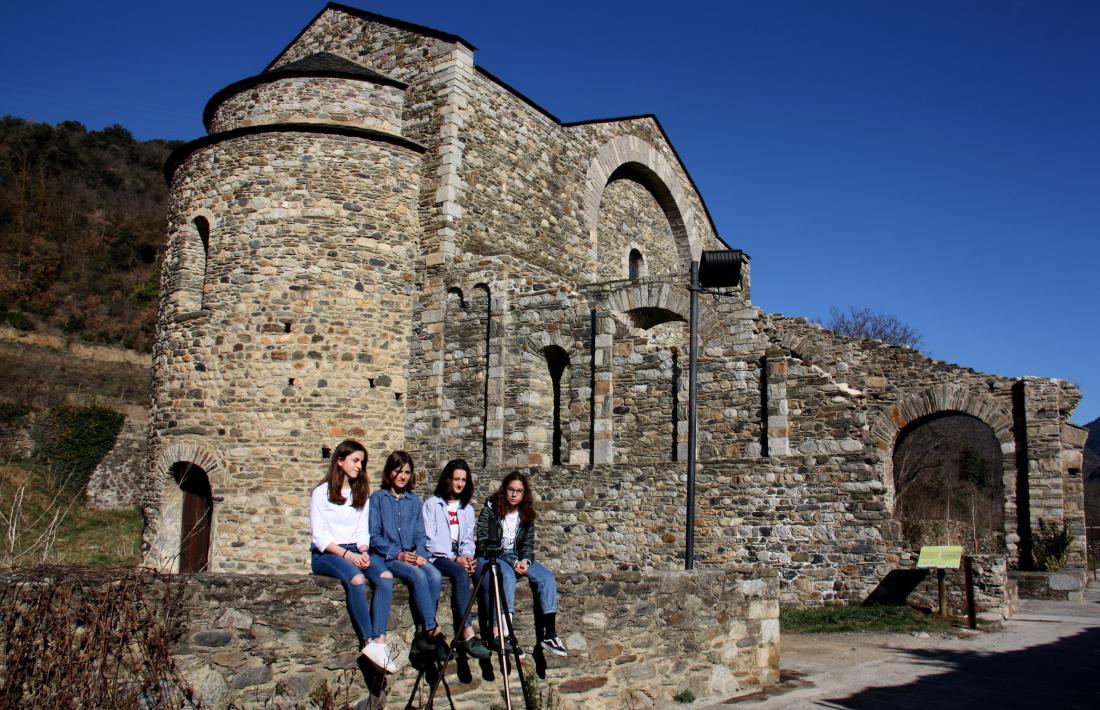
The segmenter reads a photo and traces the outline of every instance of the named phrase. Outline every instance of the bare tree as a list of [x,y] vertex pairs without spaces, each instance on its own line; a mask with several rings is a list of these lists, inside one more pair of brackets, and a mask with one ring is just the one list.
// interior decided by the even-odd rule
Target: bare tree
[[830,307],[830,317],[824,326],[842,336],[870,338],[880,340],[888,344],[918,348],[923,341],[919,332],[909,324],[903,322],[893,314],[876,312],[867,307],[849,306],[846,312],[834,307]]

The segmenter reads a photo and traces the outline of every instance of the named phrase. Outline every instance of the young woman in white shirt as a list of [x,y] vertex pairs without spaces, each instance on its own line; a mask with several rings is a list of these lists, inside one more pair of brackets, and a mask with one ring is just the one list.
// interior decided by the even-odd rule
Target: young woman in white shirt
[[[383,568],[372,567],[367,552],[369,548],[369,479],[363,472],[367,459],[365,447],[353,440],[344,440],[332,452],[327,476],[312,490],[310,504],[311,536],[311,567],[314,574],[334,577],[340,580],[346,592],[348,612],[364,656],[378,668],[388,673],[397,670],[387,649],[385,631],[392,600],[392,574]],[[373,589],[372,603],[367,605],[367,580]]]

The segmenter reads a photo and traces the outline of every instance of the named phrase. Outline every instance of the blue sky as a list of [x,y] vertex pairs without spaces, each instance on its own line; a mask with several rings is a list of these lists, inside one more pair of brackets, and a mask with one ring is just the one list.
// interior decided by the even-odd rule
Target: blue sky
[[[646,113],[657,114],[699,187],[724,240],[752,256],[753,301],[770,312],[825,318],[830,306],[864,305],[895,314],[923,333],[925,350],[939,359],[999,375],[1060,377],[1077,383],[1085,396],[1073,419],[1082,424],[1100,416],[1100,335],[1096,279],[1100,260],[1100,3],[1091,0],[871,2],[848,1],[638,2],[353,2],[357,7],[458,34],[479,48],[474,60],[565,121]],[[0,112],[41,121],[79,120],[93,130],[119,122],[140,138],[194,138],[202,135],[201,112],[208,97],[227,84],[259,72],[324,5],[320,2],[241,1],[170,3],[7,0],[0,8],[1,43]]]

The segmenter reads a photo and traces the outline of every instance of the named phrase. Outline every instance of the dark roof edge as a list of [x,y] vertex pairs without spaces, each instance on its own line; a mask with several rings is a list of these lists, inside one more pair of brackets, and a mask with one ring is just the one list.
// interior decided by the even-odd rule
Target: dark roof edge
[[612,117],[592,119],[563,123],[562,126],[567,128],[577,126],[634,120],[650,118],[656,121],[656,115],[649,112],[645,114],[632,115],[617,117]]
[[166,181],[170,186],[176,170],[190,155],[204,148],[235,138],[266,133],[315,133],[355,137],[392,144],[422,154],[428,150],[425,146],[402,136],[366,128],[331,124],[299,123],[283,123],[281,124],[267,124],[238,128],[205,136],[187,143],[173,150],[166,160],[164,171]]
[[703,208],[705,215],[715,237],[729,249],[734,249],[719,233],[705,200],[683,160],[664,128],[654,113],[643,114],[613,118],[593,119],[562,124],[566,128],[585,125],[643,119],[650,119],[654,122],[664,139],[666,144],[672,152],[698,198]]
[[285,54],[324,13],[330,9],[337,10],[360,18],[423,35],[466,46],[472,51],[476,51],[476,47],[461,37],[432,28],[381,15],[357,8],[335,2],[328,2],[276,56],[265,68],[264,72],[270,70]]
[[269,71],[237,81],[221,89],[210,98],[204,108],[203,115],[203,125],[208,131],[216,109],[226,100],[234,95],[256,86],[286,78],[338,78],[371,82],[376,84],[392,86],[405,91],[408,85],[401,81],[380,76],[375,77],[350,72],[332,71],[316,71],[302,70],[300,71]]
[[533,100],[481,66],[475,65],[475,70],[491,81],[497,84],[522,101],[560,126],[564,124],[553,114]]

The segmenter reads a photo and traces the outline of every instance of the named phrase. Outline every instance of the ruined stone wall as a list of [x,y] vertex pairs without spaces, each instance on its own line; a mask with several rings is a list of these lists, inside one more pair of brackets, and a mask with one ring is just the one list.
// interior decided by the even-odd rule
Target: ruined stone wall
[[[214,570],[299,570],[306,555],[306,505],[310,485],[321,477],[321,449],[347,436],[362,438],[373,461],[403,443],[412,271],[418,248],[417,204],[420,155],[406,147],[343,136],[308,133],[263,133],[218,143],[192,154],[177,171],[172,187],[163,294],[154,369],[154,479],[164,482],[149,507],[158,508],[179,490],[166,474],[180,445],[193,442],[221,464],[220,479],[211,481],[216,505]],[[200,310],[182,311],[177,275],[195,255],[179,249],[196,214],[210,222],[210,236]],[[156,519],[147,531],[147,539],[166,560],[178,549],[178,540],[157,539]]]
[[295,77],[280,79],[251,88],[229,97],[218,108],[208,130],[213,133],[254,125],[301,122],[319,122],[373,129],[401,135],[404,91],[392,86],[375,84],[367,80],[354,80],[328,77],[306,78]]
[[612,428],[614,435],[616,460],[625,463],[654,463],[671,461],[680,457],[680,433],[686,434],[687,378],[686,359],[680,353],[687,353],[688,335],[687,323],[674,321],[643,330],[633,328],[616,337],[613,348]]
[[147,465],[149,438],[148,409],[133,407],[125,411],[125,420],[114,444],[90,475],[85,491],[85,504],[88,508],[100,510],[134,509],[140,506],[149,486]]
[[[710,569],[739,564],[766,564],[780,571],[780,600],[785,604],[818,604],[829,601],[862,599],[892,566],[881,530],[889,521],[872,466],[859,455],[821,455],[793,467],[778,459],[744,459],[706,462],[697,469],[696,530],[695,537],[696,565]],[[647,465],[622,464],[592,468],[567,466],[533,472],[531,481],[539,499],[538,552],[564,571],[675,569],[683,567],[686,507],[685,466],[682,462]],[[494,471],[483,473],[487,483],[500,479]]]
[[[724,695],[777,683],[779,627],[774,573],[759,567],[744,570],[648,573],[612,572],[560,575],[558,628],[572,652],[568,659],[548,658],[545,684],[556,690],[565,708],[617,708],[667,702],[679,691]],[[379,693],[378,677],[372,671],[365,677],[357,667],[357,645],[348,620],[343,590],[334,579],[301,576],[201,575],[188,580],[183,612],[185,627],[172,655],[203,706],[289,706],[307,701],[323,685],[344,705],[382,695],[392,704],[403,703],[411,691],[416,672],[405,664]],[[484,681],[475,663],[472,683],[461,683],[452,664],[448,681],[458,707],[483,707],[500,700],[500,682]],[[403,663],[412,630],[404,589],[397,585],[390,624],[390,641]],[[520,584],[517,591],[517,637],[529,651],[534,641],[529,586]]]

